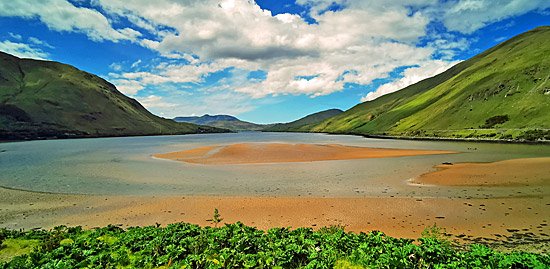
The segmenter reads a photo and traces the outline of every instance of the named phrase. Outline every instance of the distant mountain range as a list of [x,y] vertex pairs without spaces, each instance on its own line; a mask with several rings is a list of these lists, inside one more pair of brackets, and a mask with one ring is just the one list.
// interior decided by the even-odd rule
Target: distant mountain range
[[239,119],[233,116],[227,115],[210,115],[206,114],[202,116],[175,117],[173,120],[179,122],[184,122],[210,126],[215,127],[227,129],[234,131],[258,131],[263,129],[266,125],[257,124],[239,120]]
[[233,116],[227,115],[211,115],[205,114],[205,115],[199,117],[199,116],[177,117],[173,118],[174,121],[180,122],[184,122],[202,125],[207,125],[210,123],[218,121],[239,121],[239,119]]
[[228,130],[186,123],[179,123],[153,115],[135,100],[127,97],[118,91],[115,86],[101,78],[68,65],[55,62],[19,58],[0,51],[0,139],[29,139],[118,136],[142,135],[179,134],[214,132],[223,132]]
[[424,80],[398,91],[358,105],[336,116],[320,122],[292,129],[293,131],[312,132],[321,132],[412,137],[432,137],[519,140],[527,140],[550,139],[550,26],[543,26],[521,34],[453,67],[438,75]]
[[344,112],[338,109],[331,109],[329,110],[323,111],[308,115],[295,121],[287,123],[267,124],[259,124],[243,121],[231,115],[210,115],[206,114],[202,116],[175,117],[173,120],[179,122],[185,122],[227,129],[234,131],[285,131],[301,127],[308,124],[317,123],[324,120]]

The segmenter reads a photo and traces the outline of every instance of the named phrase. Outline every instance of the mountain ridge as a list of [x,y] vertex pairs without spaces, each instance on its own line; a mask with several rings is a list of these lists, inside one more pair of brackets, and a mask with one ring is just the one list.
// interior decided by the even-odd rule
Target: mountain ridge
[[0,51],[0,127],[0,139],[26,139],[98,137],[148,135],[182,134],[227,131],[215,128],[175,122],[153,115],[142,106],[139,102],[120,93],[113,84],[95,75],[80,70],[72,66],[58,62],[20,58]]
[[176,117],[172,119],[175,121],[180,122],[184,122],[203,125],[208,125],[208,123],[216,121],[239,121],[239,119],[233,116],[229,115],[222,114],[214,115],[205,114],[202,116],[186,116]]
[[213,115],[205,114],[202,116],[197,116],[177,117],[173,118],[174,121],[191,123],[210,126],[218,128],[228,129],[234,131],[258,131],[264,129],[267,125],[259,124],[243,121],[234,116],[223,114]]

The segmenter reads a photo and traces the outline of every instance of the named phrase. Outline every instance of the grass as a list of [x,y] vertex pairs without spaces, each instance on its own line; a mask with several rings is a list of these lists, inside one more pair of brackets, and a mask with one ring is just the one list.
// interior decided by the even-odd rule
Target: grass
[[10,238],[6,239],[0,247],[0,263],[9,261],[18,256],[30,254],[31,252],[39,246],[40,241],[36,239],[16,239]]

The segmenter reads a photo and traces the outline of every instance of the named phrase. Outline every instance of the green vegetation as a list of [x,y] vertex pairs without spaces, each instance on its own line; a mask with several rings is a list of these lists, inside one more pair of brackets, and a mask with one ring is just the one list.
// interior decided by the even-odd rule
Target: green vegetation
[[339,109],[330,109],[327,110],[308,115],[295,121],[287,123],[283,123],[275,124],[271,126],[268,126],[262,130],[265,131],[272,131],[279,132],[294,131],[298,131],[300,127],[321,122],[325,120],[343,113],[343,111]]
[[390,136],[461,138],[479,139],[532,140],[547,139],[545,133],[550,127],[550,44],[550,26],[542,26],[517,36],[449,69],[441,74],[424,80],[398,91],[358,105],[337,116],[328,119],[322,122],[301,127],[294,131],[344,133]]
[[139,102],[124,95],[117,90],[114,85],[94,75],[81,71],[71,66],[55,62],[26,59],[21,59],[5,53],[0,52],[0,139],[26,139],[111,136],[179,134],[227,131],[216,128],[185,123],[177,123],[171,120],[158,117],[146,110]]
[[481,128],[491,128],[498,124],[500,124],[504,123],[509,120],[509,119],[508,115],[497,115],[499,116],[494,116],[486,120],[484,125],[482,126],[479,127]]
[[377,231],[357,234],[344,232],[343,227],[327,227],[315,232],[310,228],[300,228],[293,230],[286,228],[273,228],[265,232],[239,223],[229,224],[218,228],[204,227],[183,223],[177,223],[164,227],[152,226],[140,228],[136,227],[125,230],[115,226],[109,226],[92,230],[83,230],[79,227],[72,228],[58,227],[52,231],[32,231],[28,232],[2,231],[9,240],[33,240],[38,243],[32,252],[18,256],[5,263],[0,263],[0,268],[216,268],[413,268],[547,268],[550,264],[550,255],[518,252],[506,254],[496,252],[485,246],[471,245],[467,251],[459,251],[448,241],[440,238],[441,229],[435,226],[428,228],[424,237],[419,239],[416,245],[414,240],[393,238]]

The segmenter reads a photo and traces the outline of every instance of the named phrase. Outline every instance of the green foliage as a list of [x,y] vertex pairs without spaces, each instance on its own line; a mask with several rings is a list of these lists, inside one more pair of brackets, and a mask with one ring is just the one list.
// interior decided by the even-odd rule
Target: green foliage
[[498,124],[501,124],[507,122],[509,119],[508,115],[497,115],[499,116],[494,116],[486,120],[485,123],[481,128],[491,128]]
[[441,227],[438,227],[436,223],[435,222],[433,226],[427,226],[421,233],[422,238],[426,239],[443,240],[447,240],[450,238],[449,237],[446,233],[446,229]]
[[209,220],[206,221],[211,221],[214,225],[216,229],[218,225],[223,219],[219,213],[217,208],[216,207],[214,211],[213,218]]
[[535,129],[533,130],[527,130],[521,133],[516,139],[528,141],[547,140],[550,140],[550,130],[543,130]]
[[327,227],[316,232],[309,228],[300,228],[293,230],[286,228],[273,228],[265,232],[239,223],[227,224],[220,228],[204,227],[183,223],[179,223],[161,227],[135,227],[125,230],[112,226],[85,231],[80,228],[62,228],[52,231],[9,232],[9,237],[20,239],[32,238],[42,240],[62,233],[64,238],[56,248],[48,249],[41,247],[30,253],[18,256],[5,263],[0,263],[0,268],[212,268],[409,268],[544,268],[550,266],[550,256],[525,253],[504,254],[495,252],[486,247],[474,245],[467,251],[460,252],[444,244],[444,240],[439,239],[442,230],[436,226],[428,228],[425,237],[419,239],[420,244],[414,244],[415,240],[394,238],[377,231],[369,233],[345,233],[342,227]]

